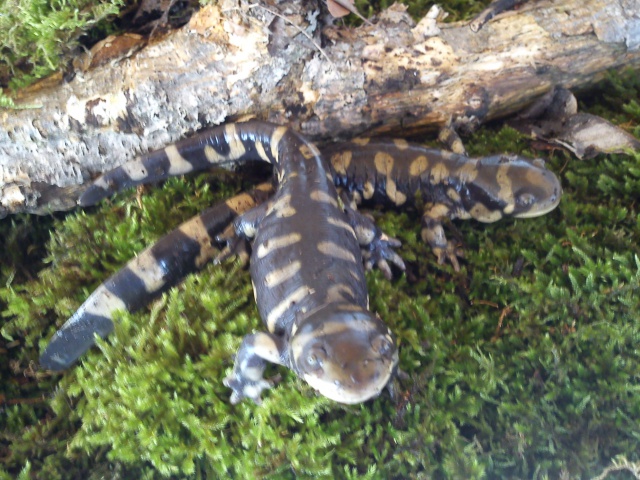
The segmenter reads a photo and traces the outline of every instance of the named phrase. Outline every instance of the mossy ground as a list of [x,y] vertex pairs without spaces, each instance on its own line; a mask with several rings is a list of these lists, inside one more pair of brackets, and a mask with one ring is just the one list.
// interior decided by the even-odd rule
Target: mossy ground
[[0,106],[8,107],[13,105],[11,99],[3,93],[3,88],[8,86],[12,89],[27,85],[57,70],[60,66],[64,66],[64,54],[69,55],[77,45],[77,40],[99,24],[102,34],[111,30],[105,20],[116,15],[125,2],[121,0],[4,0],[0,6]]
[[[385,395],[364,405],[342,406],[318,397],[290,372],[274,368],[269,373],[283,375],[280,385],[265,394],[264,405],[230,405],[222,382],[242,336],[261,327],[253,301],[247,272],[234,263],[208,267],[138,314],[118,314],[116,332],[63,375],[51,376],[36,371],[35,363],[47,340],[98,284],[133,256],[183,220],[246,186],[237,177],[176,179],[143,193],[139,204],[135,192],[127,192],[97,207],[54,219],[20,217],[0,222],[3,247],[0,252],[1,361],[0,478],[184,478],[251,477],[428,478],[587,478],[600,473],[617,457],[640,463],[640,318],[640,211],[640,154],[603,156],[582,163],[559,151],[547,154],[550,168],[560,175],[565,194],[558,209],[542,218],[494,223],[453,222],[448,235],[463,241],[466,254],[460,273],[436,263],[430,250],[419,241],[419,213],[414,211],[375,211],[378,225],[404,242],[400,252],[408,264],[408,272],[387,282],[378,271],[367,275],[372,307],[399,337],[401,368],[409,377],[395,381],[396,398]],[[620,124],[637,126],[631,132],[640,137],[640,82],[634,77],[612,76],[582,102],[583,106]],[[509,129],[489,125],[465,142],[473,155],[504,151],[536,156],[525,139]]]

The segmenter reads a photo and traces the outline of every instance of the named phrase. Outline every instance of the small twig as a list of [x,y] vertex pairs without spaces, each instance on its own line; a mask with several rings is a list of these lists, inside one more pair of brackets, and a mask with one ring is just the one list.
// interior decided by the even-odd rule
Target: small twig
[[493,307],[497,309],[499,306],[497,303],[485,300],[480,300],[482,299],[478,300],[474,300],[473,303],[475,305],[487,305]]
[[497,341],[500,336],[500,331],[502,328],[505,317],[511,313],[512,309],[510,306],[507,306],[503,308],[499,317],[498,323],[495,329],[493,337],[492,336],[491,341]]
[[[266,7],[262,5],[256,4],[250,4],[245,8],[250,9],[258,7],[271,14],[281,19],[289,24],[295,28],[298,32],[302,34],[309,39],[316,48],[326,59],[332,68],[335,68],[335,64],[331,60],[327,54],[317,42],[313,38],[310,34],[287,18],[281,14]],[[223,12],[236,11],[243,11],[243,9],[239,7],[228,9],[223,10]]]

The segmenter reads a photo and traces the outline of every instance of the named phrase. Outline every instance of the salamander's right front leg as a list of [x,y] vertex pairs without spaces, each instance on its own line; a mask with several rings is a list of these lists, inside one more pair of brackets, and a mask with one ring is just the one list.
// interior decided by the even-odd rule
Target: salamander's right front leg
[[230,400],[232,404],[236,404],[245,398],[249,398],[257,404],[261,403],[261,391],[272,387],[274,383],[272,380],[264,380],[263,375],[267,362],[283,365],[286,363],[286,349],[282,338],[273,334],[262,332],[258,332],[245,337],[237,353],[233,370],[224,380],[223,384],[233,390]]
[[430,245],[440,264],[444,264],[445,260],[449,260],[456,272],[460,270],[458,259],[463,257],[463,251],[457,247],[455,243],[450,241],[446,238],[442,224],[442,219],[447,218],[452,219],[456,217],[449,206],[444,204],[426,204],[422,219],[422,226],[421,234],[422,240]]

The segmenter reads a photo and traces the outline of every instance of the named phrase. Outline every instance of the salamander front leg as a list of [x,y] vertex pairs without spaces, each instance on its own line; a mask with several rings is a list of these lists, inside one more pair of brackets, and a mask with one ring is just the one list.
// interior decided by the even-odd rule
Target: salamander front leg
[[456,272],[460,270],[458,257],[463,258],[463,251],[446,238],[443,227],[441,222],[443,218],[455,218],[455,215],[451,212],[450,207],[444,204],[430,204],[426,206],[423,214],[421,236],[423,240],[431,246],[434,253],[437,257],[439,264],[444,264],[446,258],[449,260]]
[[245,398],[249,398],[257,404],[261,404],[261,394],[263,390],[270,388],[274,385],[274,381],[263,379],[264,371],[268,362],[282,365],[286,363],[287,352],[283,338],[269,333],[260,332],[245,336],[237,353],[233,370],[223,381],[224,385],[233,390],[230,400],[232,404],[236,404]]
[[489,21],[501,12],[512,8],[519,4],[524,3],[529,0],[494,0],[490,5],[473,19],[470,23],[470,27],[473,32],[477,32]]
[[450,117],[446,125],[442,127],[438,134],[438,140],[444,145],[446,149],[457,154],[464,155],[466,156],[467,154],[464,144],[457,131],[455,123]]

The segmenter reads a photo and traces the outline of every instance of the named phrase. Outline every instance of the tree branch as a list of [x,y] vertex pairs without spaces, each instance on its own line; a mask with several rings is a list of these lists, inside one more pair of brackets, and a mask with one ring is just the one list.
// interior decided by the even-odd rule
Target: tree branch
[[[482,122],[516,112],[558,84],[575,89],[584,88],[602,78],[607,69],[640,66],[640,23],[637,0],[540,0],[515,12],[500,15],[474,35],[466,24],[441,25],[428,16],[416,25],[398,4],[372,19],[374,26],[324,28],[324,52],[318,51],[319,23],[313,2],[287,3],[281,13],[297,27],[256,6],[240,12],[236,3],[226,0],[215,6],[203,8],[182,28],[128,56],[127,49],[117,62],[108,47],[102,63],[81,62],[73,80],[64,81],[61,74],[20,93],[15,100],[21,107],[36,107],[2,112],[0,119],[0,216],[18,212],[40,212],[73,206],[73,197],[60,194],[100,173],[133,158],[136,154],[161,147],[202,128],[249,115],[279,123],[288,123],[315,141],[357,135],[406,135],[441,128],[450,119],[471,129]],[[305,28],[315,42],[300,33]],[[103,58],[96,51],[92,58]]]

